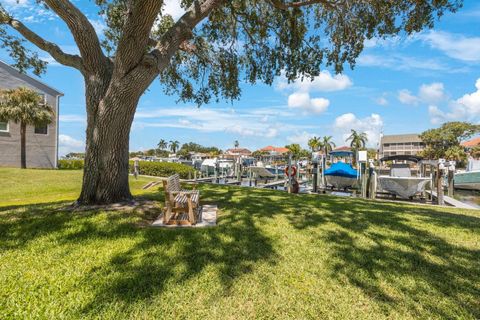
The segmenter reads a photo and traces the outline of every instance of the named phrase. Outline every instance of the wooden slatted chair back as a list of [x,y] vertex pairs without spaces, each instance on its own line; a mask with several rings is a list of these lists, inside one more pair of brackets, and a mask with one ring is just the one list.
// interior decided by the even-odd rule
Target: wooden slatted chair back
[[181,190],[180,179],[178,174],[175,174],[167,178],[165,185],[165,191],[168,192],[174,192],[179,191]]

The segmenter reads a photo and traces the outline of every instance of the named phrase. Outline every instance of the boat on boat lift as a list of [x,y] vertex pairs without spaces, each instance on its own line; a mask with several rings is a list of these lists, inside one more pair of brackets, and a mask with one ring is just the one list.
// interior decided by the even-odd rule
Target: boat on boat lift
[[339,161],[332,164],[329,168],[325,170],[324,174],[327,184],[337,189],[345,189],[353,186],[357,183],[358,177],[358,171],[353,168],[351,164],[354,154],[352,151],[346,151],[343,150],[339,151],[331,151],[329,155],[333,161],[334,158],[343,158],[346,162]]
[[467,167],[465,171],[457,171],[454,176],[454,188],[458,189],[473,190],[480,190],[480,160],[469,159]]
[[417,163],[421,161],[421,157],[410,155],[396,155],[382,158],[379,162],[396,161],[402,161],[402,163],[391,163],[390,168],[389,175],[382,175],[378,176],[378,181],[380,189],[381,189],[402,198],[411,199],[416,195],[422,193],[429,182],[431,181],[429,177],[416,177],[412,176],[412,172],[409,163],[403,163],[406,162],[410,162]]

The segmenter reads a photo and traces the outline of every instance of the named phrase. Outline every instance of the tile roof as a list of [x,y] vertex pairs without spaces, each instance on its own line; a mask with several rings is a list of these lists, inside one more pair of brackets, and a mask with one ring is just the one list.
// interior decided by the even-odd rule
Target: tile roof
[[417,142],[422,142],[418,134],[400,134],[398,135],[384,135],[381,139],[381,144],[388,143],[396,143]]
[[480,145],[480,137],[479,137],[466,141],[462,142],[461,145],[465,147],[474,147]]
[[268,146],[261,149],[260,150],[260,151],[264,151],[280,153],[285,153],[289,151],[287,148],[283,147],[280,147]]

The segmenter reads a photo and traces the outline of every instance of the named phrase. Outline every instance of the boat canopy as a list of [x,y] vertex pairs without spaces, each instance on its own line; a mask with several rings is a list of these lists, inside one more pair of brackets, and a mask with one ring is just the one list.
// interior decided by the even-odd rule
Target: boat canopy
[[476,171],[480,170],[480,160],[470,159],[468,161],[467,170],[465,171],[469,172],[472,171]]
[[409,161],[417,163],[424,159],[423,158],[418,156],[410,155],[394,155],[390,156],[384,157],[380,159],[381,162],[397,160],[398,161]]
[[329,176],[329,175],[333,176],[337,176],[351,178],[357,178],[357,170],[353,169],[350,165],[342,162],[338,162],[331,165],[331,167],[325,171],[324,175]]
[[204,166],[215,167],[217,162],[217,159],[215,158],[213,159],[205,159],[202,163],[201,165]]
[[351,151],[340,150],[338,151],[332,151],[328,154],[331,156],[338,157],[352,157],[354,153]]

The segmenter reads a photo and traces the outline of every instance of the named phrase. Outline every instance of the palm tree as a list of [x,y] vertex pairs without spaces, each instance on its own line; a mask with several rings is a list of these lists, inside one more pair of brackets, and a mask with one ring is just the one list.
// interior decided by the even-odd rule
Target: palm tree
[[157,145],[158,149],[163,150],[167,149],[168,145],[167,141],[166,141],[163,139],[161,139],[158,143]]
[[0,120],[5,122],[12,121],[15,123],[20,124],[21,148],[21,168],[26,168],[26,129],[28,125],[35,126],[44,126],[49,124],[52,122],[53,114],[53,110],[51,107],[44,103],[42,96],[37,92],[27,88],[23,87],[21,88],[0,91]]
[[351,135],[345,140],[348,141],[346,142],[351,141],[350,146],[355,150],[359,150],[363,148],[365,148],[366,143],[368,140],[368,138],[365,132],[359,133],[356,130],[352,129],[351,131]]
[[331,136],[324,136],[321,142],[322,147],[323,145],[323,150],[325,154],[326,155],[336,147],[335,143],[331,140],[333,140],[333,137]]
[[178,142],[180,141],[176,141],[176,140],[174,141],[170,141],[170,149],[173,153],[177,153],[176,152],[178,148],[180,143]]
[[300,145],[298,144],[289,144],[291,145],[286,145],[285,148],[287,148],[292,155],[292,158],[295,159],[299,159],[302,153],[302,149]]
[[235,140],[234,143],[234,147],[236,150],[239,146],[240,145],[238,140]]
[[319,137],[315,137],[314,135],[314,137],[308,140],[308,145],[310,148],[312,152],[318,151],[322,147],[322,143]]

